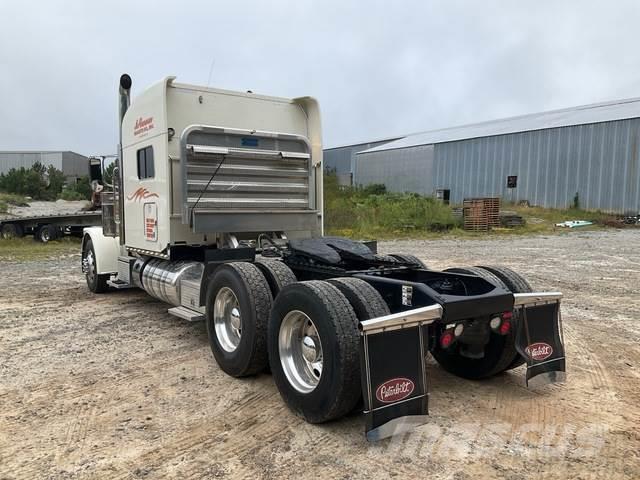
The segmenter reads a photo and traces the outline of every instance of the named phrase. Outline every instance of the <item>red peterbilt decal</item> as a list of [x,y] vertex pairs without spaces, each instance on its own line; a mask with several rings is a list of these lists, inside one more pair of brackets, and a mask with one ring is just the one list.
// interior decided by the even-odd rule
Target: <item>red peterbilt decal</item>
[[539,361],[545,360],[553,354],[553,348],[546,343],[542,342],[538,342],[530,345],[525,349],[526,353],[534,360]]
[[154,128],[153,117],[149,117],[145,118],[139,117],[136,121],[134,128],[134,135],[139,135],[145,133]]
[[414,382],[406,378],[395,378],[387,381],[377,387],[376,392],[376,398],[383,403],[390,403],[402,400],[411,395],[415,388]]
[[139,201],[145,199],[156,197],[157,198],[160,196],[156,193],[149,192],[146,188],[142,187],[140,187],[134,192],[129,196],[127,196],[127,200],[132,201]]

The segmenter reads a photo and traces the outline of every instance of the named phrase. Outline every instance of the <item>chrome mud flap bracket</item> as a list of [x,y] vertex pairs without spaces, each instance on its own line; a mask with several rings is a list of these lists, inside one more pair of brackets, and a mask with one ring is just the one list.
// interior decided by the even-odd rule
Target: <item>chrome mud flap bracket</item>
[[566,381],[565,351],[564,346],[560,305],[562,294],[558,292],[546,292],[544,293],[530,293],[514,294],[514,305],[517,318],[516,349],[526,360],[527,367],[525,379],[525,384],[529,387]]
[[361,331],[361,360],[362,384],[367,440],[374,441],[406,431],[418,425],[426,423],[428,411],[428,388],[425,356],[428,348],[427,326],[441,318],[443,311],[441,305],[435,304],[430,306],[418,308],[361,322],[359,326]]

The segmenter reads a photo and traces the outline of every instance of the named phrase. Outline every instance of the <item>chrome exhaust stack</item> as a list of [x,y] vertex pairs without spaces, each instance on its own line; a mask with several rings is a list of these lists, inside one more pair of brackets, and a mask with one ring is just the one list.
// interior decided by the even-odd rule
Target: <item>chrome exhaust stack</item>
[[119,85],[119,135],[120,145],[122,145],[122,124],[124,116],[130,105],[130,91],[132,83],[132,78],[126,73],[121,75]]
[[130,92],[132,81],[131,77],[126,73],[121,75],[119,85],[119,138],[117,166],[114,172],[114,177],[112,181],[114,184],[114,208],[118,214],[118,217],[114,219],[117,226],[117,231],[121,245],[125,245],[125,234],[124,224],[125,220],[124,211],[124,203],[121,198],[121,194],[123,182],[123,146],[122,148],[123,136],[122,125],[124,117],[131,103]]

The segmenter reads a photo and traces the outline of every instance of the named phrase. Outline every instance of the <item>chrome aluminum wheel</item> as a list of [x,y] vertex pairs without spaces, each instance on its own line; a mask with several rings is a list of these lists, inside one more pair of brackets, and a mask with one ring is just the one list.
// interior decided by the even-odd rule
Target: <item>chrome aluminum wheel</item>
[[285,316],[280,327],[278,342],[280,361],[284,372],[290,384],[298,391],[302,393],[309,393],[314,390],[320,381],[323,365],[323,353],[322,346],[318,332],[312,320],[304,313],[294,309]]
[[229,287],[222,287],[217,294],[214,303],[214,324],[216,336],[221,346],[226,352],[234,352],[240,343],[242,328],[242,322],[240,309],[238,300],[234,292]]
[[88,250],[84,259],[82,263],[82,269],[89,281],[93,282],[95,278],[96,274],[95,262],[93,252],[92,250]]

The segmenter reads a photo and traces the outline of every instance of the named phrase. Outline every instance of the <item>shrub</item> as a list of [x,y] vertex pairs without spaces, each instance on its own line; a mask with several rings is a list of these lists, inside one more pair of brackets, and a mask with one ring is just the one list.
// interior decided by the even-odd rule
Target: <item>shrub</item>
[[64,182],[64,173],[52,166],[45,167],[42,163],[37,162],[29,169],[22,167],[18,169],[13,168],[5,174],[0,174],[0,190],[14,194],[29,196],[37,200],[55,200],[61,192]]
[[90,177],[86,176],[81,178],[74,184],[66,186],[61,192],[60,197],[64,200],[89,200],[91,197],[91,190],[89,178]]
[[60,198],[64,200],[71,201],[83,200],[87,198],[82,195],[82,194],[74,190],[67,189],[63,189],[60,195]]
[[380,236],[410,232],[447,230],[457,226],[459,221],[454,218],[449,207],[432,198],[412,193],[396,193],[386,192],[384,185],[376,185],[363,188],[338,187],[336,176],[329,173],[324,176],[324,201],[325,207],[324,218],[326,231],[333,234],[359,237]]
[[362,193],[365,195],[381,195],[386,193],[387,192],[385,184],[371,184],[362,188]]

